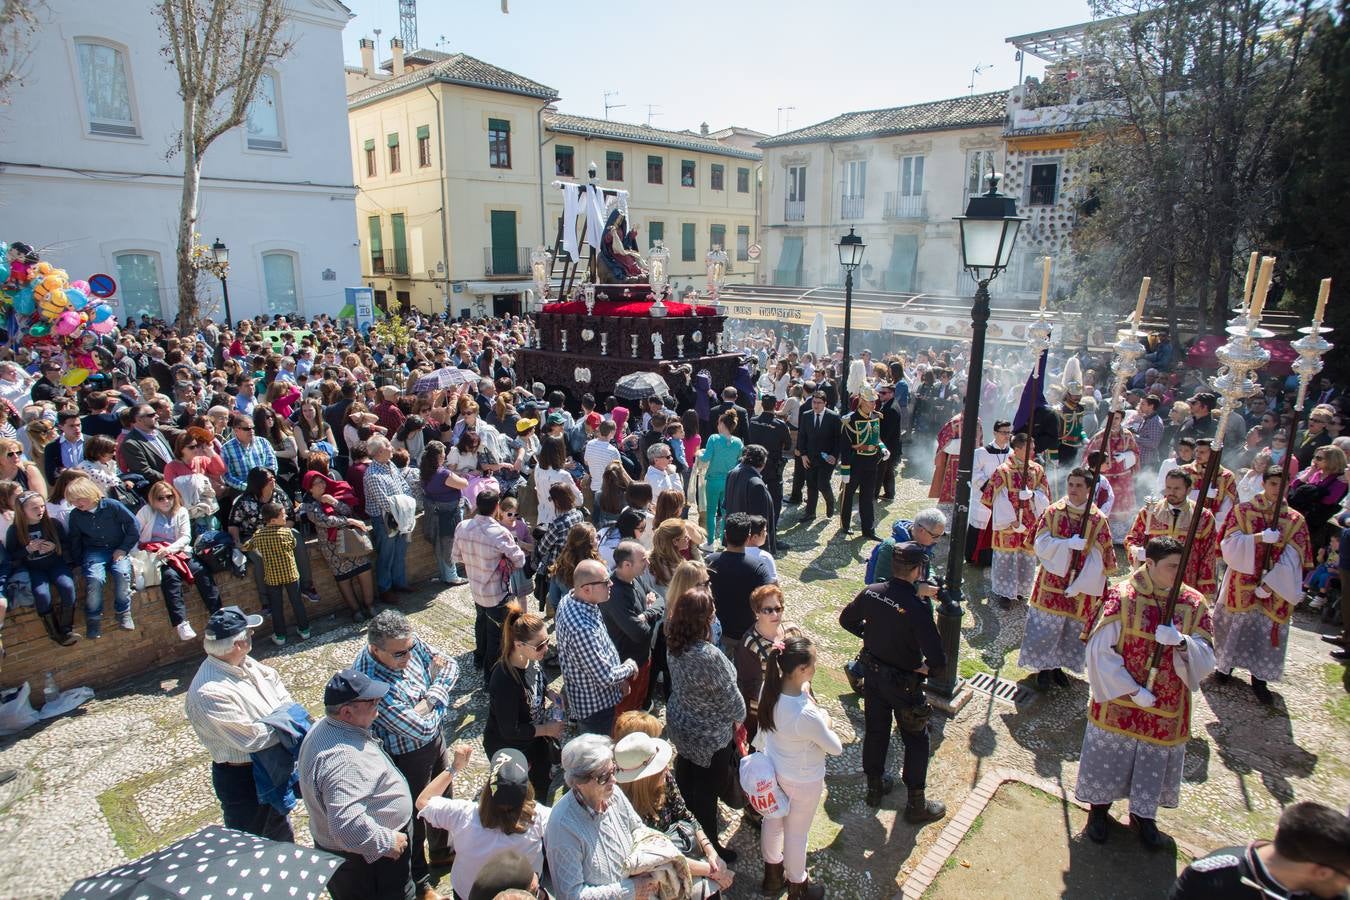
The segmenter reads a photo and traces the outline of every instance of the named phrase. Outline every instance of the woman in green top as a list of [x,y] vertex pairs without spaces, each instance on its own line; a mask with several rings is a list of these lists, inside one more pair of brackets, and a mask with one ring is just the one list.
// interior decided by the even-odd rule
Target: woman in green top
[[710,437],[699,456],[707,466],[704,478],[705,494],[703,505],[709,544],[721,539],[725,516],[722,506],[728,472],[738,464],[743,448],[743,443],[735,434],[739,424],[738,412],[729,409],[719,417],[717,425],[718,433]]

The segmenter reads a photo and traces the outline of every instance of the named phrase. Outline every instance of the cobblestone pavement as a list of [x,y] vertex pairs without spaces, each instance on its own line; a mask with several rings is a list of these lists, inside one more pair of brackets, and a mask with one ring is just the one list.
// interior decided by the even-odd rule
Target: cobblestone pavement
[[[56,897],[76,879],[150,852],[219,817],[209,783],[209,762],[182,715],[183,697],[195,665],[162,670],[99,696],[83,710],[0,742],[0,765],[20,769],[20,777],[0,790],[0,897]],[[1330,664],[1314,622],[1298,619],[1287,672],[1272,710],[1259,706],[1243,684],[1207,685],[1197,700],[1180,809],[1162,811],[1160,825],[1192,846],[1205,848],[1271,831],[1282,805],[1296,799],[1319,799],[1343,808],[1350,802],[1350,702],[1341,667]],[[803,624],[822,642],[821,660],[814,687],[845,743],[845,754],[829,761],[828,795],[813,825],[810,865],[836,898],[888,898],[936,838],[940,828],[913,829],[896,816],[902,790],[879,812],[862,804],[860,701],[849,690],[840,668],[857,650],[857,641],[837,628],[836,611],[861,588],[863,562],[874,544],[836,536],[837,522],[799,523],[799,508],[788,508],[781,534],[795,549],[778,564],[786,588],[789,618]],[[929,794],[955,809],[989,766],[1008,766],[1056,781],[1072,791],[1087,701],[1086,684],[1076,679],[1071,687],[1014,707],[978,693],[953,721],[941,719],[929,779]],[[458,654],[462,673],[450,718],[451,738],[479,744],[485,711],[480,679],[471,670],[472,604],[464,588],[435,592],[429,584],[405,604],[423,636]],[[984,601],[984,574],[977,571],[967,579],[968,612],[963,621],[962,673],[991,672],[1015,681],[1026,675],[1014,666],[1025,610],[1000,611]],[[257,648],[262,658],[277,668],[300,702],[319,711],[322,687],[332,672],[350,662],[362,639],[353,625],[326,622],[330,630],[299,646]],[[728,817],[731,846],[742,854],[733,898],[755,896],[761,874],[756,831]],[[905,478],[879,530],[926,505],[926,483]],[[486,763],[479,752],[465,785],[476,791]],[[309,842],[301,807],[296,822],[301,841]],[[1036,897],[1034,874],[1017,894]],[[1074,858],[1089,865],[1090,852]]]

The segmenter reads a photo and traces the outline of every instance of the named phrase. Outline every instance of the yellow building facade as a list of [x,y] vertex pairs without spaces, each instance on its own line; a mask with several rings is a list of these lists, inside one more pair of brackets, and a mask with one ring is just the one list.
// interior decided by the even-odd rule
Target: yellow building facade
[[606,189],[629,191],[630,220],[644,249],[661,238],[672,253],[671,274],[675,287],[703,287],[704,257],[712,243],[723,244],[731,260],[730,280],[752,280],[751,247],[756,241],[760,152],[727,145],[705,136],[561,114],[554,89],[469,56],[424,50],[399,59],[394,73],[348,79],[364,86],[349,95],[349,131],[352,150],[363,283],[375,290],[375,304],[385,309],[476,315],[518,313],[527,310],[533,290],[528,257],[535,247],[556,245],[563,199],[555,181],[585,183],[590,162],[597,164],[597,182]]

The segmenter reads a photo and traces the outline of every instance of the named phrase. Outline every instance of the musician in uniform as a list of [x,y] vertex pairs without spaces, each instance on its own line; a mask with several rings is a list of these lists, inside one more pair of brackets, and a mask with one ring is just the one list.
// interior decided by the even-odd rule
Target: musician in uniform
[[904,819],[913,825],[938,820],[946,814],[944,804],[926,799],[925,793],[930,744],[927,725],[931,710],[923,692],[926,676],[943,672],[947,664],[931,603],[937,592],[936,585],[920,580],[927,567],[927,550],[914,542],[897,543],[889,561],[888,580],[867,586],[840,612],[839,625],[864,641],[860,660],[864,668],[864,733],[862,763],[867,780],[866,803],[876,807],[893,788],[893,777],[884,773],[892,726],[897,724],[904,751],[901,777],[908,790]]
[[973,460],[970,493],[971,498],[966,546],[968,562],[975,565],[990,565],[992,557],[991,509],[980,500],[985,486],[998,467],[1008,458],[1011,448],[1012,424],[1005,420],[999,420],[994,423],[994,434],[992,443],[975,449]]
[[984,484],[979,507],[991,522],[992,559],[991,578],[996,603],[1003,609],[1011,608],[1011,598],[1024,599],[1031,594],[1036,576],[1037,558],[1033,543],[1039,521],[1049,505],[1049,487],[1043,467],[1028,458],[1034,451],[1034,444],[1028,434],[1020,433],[1012,438],[1012,451]]
[[[1145,563],[1134,570],[1130,578],[1111,589],[1092,627],[1086,654],[1090,700],[1075,792],[1077,800],[1092,805],[1085,834],[1098,844],[1108,839],[1111,803],[1128,798],[1131,821],[1145,846],[1154,850],[1165,843],[1155,823],[1158,806],[1173,808],[1178,805],[1192,706],[1192,694],[1214,667],[1211,621],[1207,604],[1198,591],[1182,584],[1170,620],[1163,617],[1170,591],[1180,575],[1183,544],[1169,537],[1154,537],[1146,544]],[[1158,670],[1150,686],[1150,670],[1155,648],[1164,647]]]
[[1189,531],[1192,517],[1198,507],[1201,518],[1196,532],[1194,548],[1188,559],[1184,580],[1186,584],[1196,588],[1208,600],[1214,597],[1217,589],[1216,567],[1218,532],[1213,514],[1187,497],[1193,486],[1191,474],[1183,468],[1177,466],[1167,473],[1164,484],[1164,496],[1140,509],[1124,541],[1125,549],[1132,564],[1144,563],[1146,543],[1153,537],[1164,536],[1184,541]]
[[1040,564],[1032,590],[1018,665],[1037,672],[1036,686],[1044,691],[1053,683],[1064,688],[1069,682],[1064,667],[1081,674],[1084,666],[1084,631],[1106,588],[1106,574],[1117,566],[1107,518],[1094,504],[1085,518],[1094,474],[1086,468],[1076,467],[1067,476],[1067,497],[1049,505],[1037,526],[1033,547]]
[[840,476],[844,479],[844,488],[840,506],[841,514],[841,530],[844,535],[850,534],[854,497],[858,497],[859,513],[863,535],[870,540],[883,540],[876,534],[874,510],[877,491],[877,477],[882,458],[887,452],[881,440],[881,417],[874,411],[878,392],[867,382],[862,382],[854,397],[855,410],[844,418],[842,425]]
[[[1229,513],[1238,502],[1237,487],[1237,480],[1233,472],[1220,464],[1213,483],[1208,492],[1208,498],[1202,505],[1214,515],[1216,523],[1221,526],[1228,521]],[[1213,451],[1212,442],[1207,440],[1197,440],[1195,447],[1195,459],[1184,467],[1191,475],[1193,484],[1190,499],[1197,500],[1200,483]]]
[[1220,547],[1227,569],[1215,617],[1216,679],[1227,682],[1235,666],[1249,670],[1253,692],[1264,705],[1274,703],[1266,682],[1281,680],[1287,648],[1290,618],[1301,597],[1304,574],[1313,566],[1311,542],[1304,516],[1279,501],[1283,478],[1279,467],[1272,467],[1264,474],[1263,491],[1248,502],[1239,504],[1230,514],[1221,532]]
[[1081,403],[1083,388],[1081,381],[1081,365],[1076,357],[1071,357],[1066,363],[1060,388],[1062,396],[1059,404],[1053,408],[1059,419],[1059,432],[1057,446],[1048,449],[1054,461],[1065,473],[1073,467],[1085,439],[1084,420],[1085,410]]

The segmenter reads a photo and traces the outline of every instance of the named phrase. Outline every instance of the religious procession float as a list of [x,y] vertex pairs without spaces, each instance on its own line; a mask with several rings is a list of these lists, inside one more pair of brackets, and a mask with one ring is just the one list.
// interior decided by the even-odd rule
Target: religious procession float
[[635,230],[628,228],[628,191],[600,189],[593,166],[587,185],[556,181],[552,185],[563,192],[564,216],[552,251],[540,248],[531,255],[531,271],[542,303],[530,345],[516,353],[517,373],[523,382],[539,381],[572,394],[613,392],[620,379],[643,372],[660,374],[673,389],[678,375],[693,378],[705,372],[713,385],[731,384],[741,361],[736,354],[723,351],[722,340],[726,316],[720,300],[728,258],[722,247],[713,247],[707,255],[707,293],[702,299],[692,292],[679,302],[670,296],[669,251],[657,240],[645,256],[640,252]]

